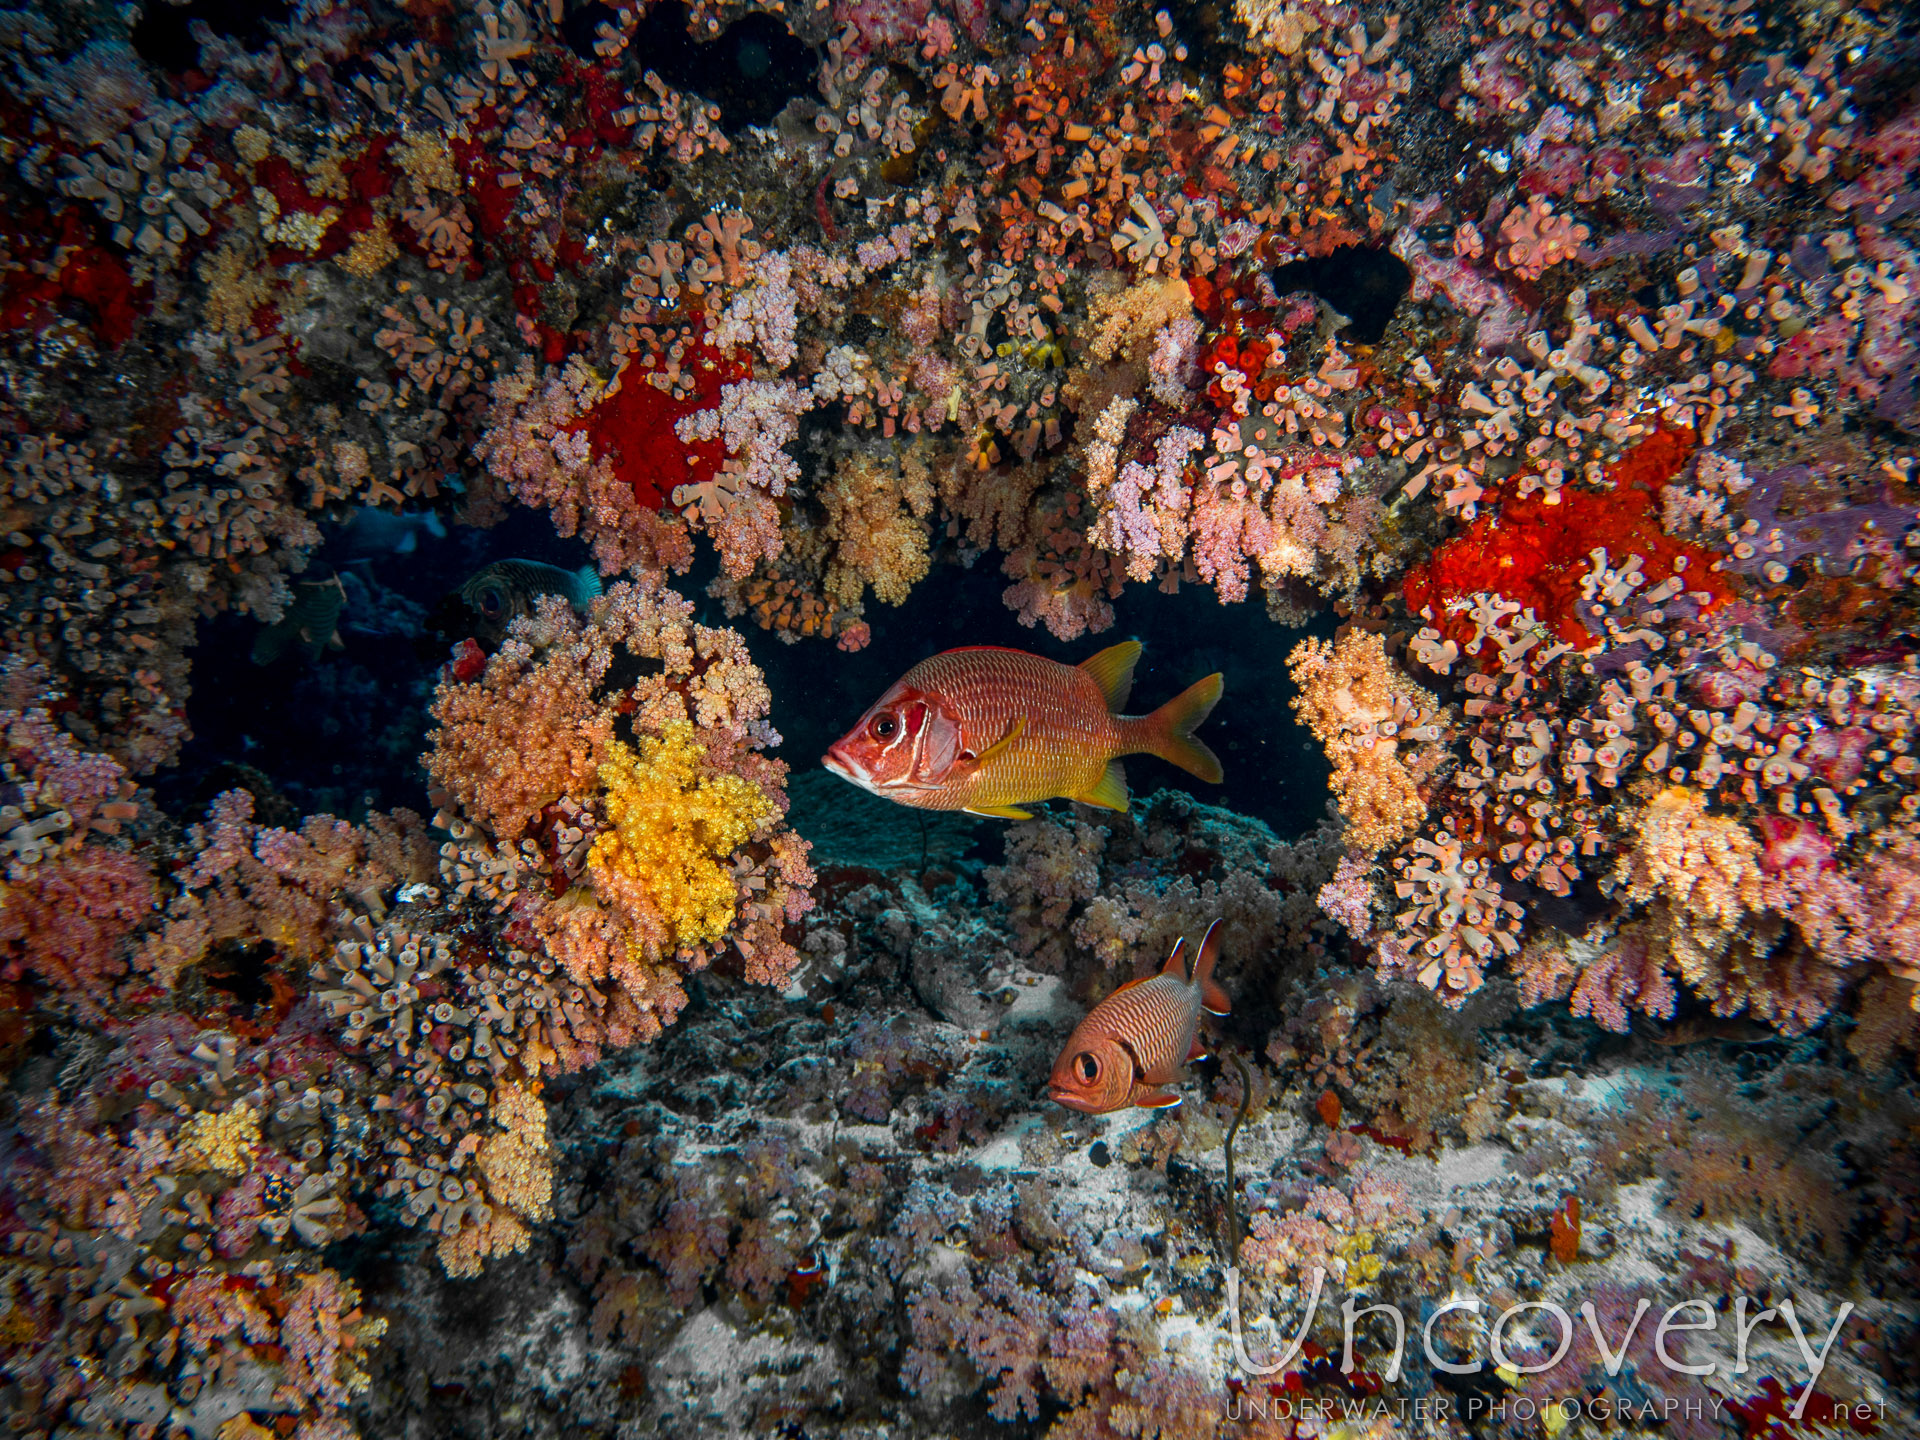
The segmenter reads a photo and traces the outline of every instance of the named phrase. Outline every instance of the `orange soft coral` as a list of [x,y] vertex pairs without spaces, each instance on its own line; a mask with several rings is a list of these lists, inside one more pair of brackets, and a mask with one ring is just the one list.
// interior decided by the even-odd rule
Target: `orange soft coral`
[[[786,767],[762,752],[779,738],[765,722],[771,698],[738,633],[691,623],[692,605],[672,591],[620,583],[595,602],[584,620],[556,599],[515,623],[502,650],[475,681],[445,680],[434,705],[441,724],[424,763],[466,813],[441,816],[455,840],[443,850],[442,870],[459,899],[485,904],[515,932],[511,944],[539,950],[579,988],[577,1017],[551,1048],[566,1069],[592,1060],[600,1048],[652,1040],[686,1003],[680,979],[732,948],[748,980],[781,985],[799,962],[783,931],[811,907],[807,844],[784,825]],[[645,673],[624,687],[606,683],[617,661],[641,660]],[[634,743],[615,738],[616,727],[630,728]]]
[[1410,682],[1388,658],[1381,637],[1352,630],[1331,646],[1316,640],[1303,641],[1288,658],[1300,695],[1292,704],[1325,748],[1333,768],[1332,786],[1347,826],[1345,841],[1353,852],[1369,855],[1415,832],[1427,815],[1427,805],[1418,786],[1419,773],[1402,751],[1402,735],[1421,742],[1440,738],[1433,721],[1439,704],[1433,695]]
[[584,793],[612,754],[612,717],[594,704],[593,688],[605,670],[592,665],[590,656],[567,650],[538,655],[526,643],[510,643],[491,659],[479,684],[441,684],[431,711],[438,723],[423,760],[433,780],[449,792],[475,819],[504,841],[516,841],[546,805],[565,794]]

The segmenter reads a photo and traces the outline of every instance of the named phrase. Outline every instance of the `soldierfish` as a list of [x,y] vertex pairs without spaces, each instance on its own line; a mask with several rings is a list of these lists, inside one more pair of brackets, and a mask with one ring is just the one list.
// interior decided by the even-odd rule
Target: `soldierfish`
[[1086,1015],[1071,1034],[1050,1076],[1049,1096],[1059,1103],[1093,1115],[1133,1106],[1159,1108],[1179,1104],[1181,1097],[1163,1088],[1182,1079],[1184,1062],[1204,1054],[1197,1040],[1201,1011],[1224,1016],[1231,1004],[1212,975],[1218,953],[1220,920],[1209,926],[1190,976],[1183,960],[1185,940],[1177,941],[1160,974],[1124,983]]
[[1149,752],[1213,784],[1221,781],[1218,757],[1191,733],[1205,720],[1222,693],[1222,675],[1210,675],[1147,716],[1122,715],[1142,645],[1130,640],[1103,650],[1076,667],[1002,647],[969,647],[938,653],[908,670],[823,757],[827,769],[881,797],[919,808],[955,810],[1010,819],[1030,818],[1023,805],[1061,796],[1123,812],[1129,803],[1121,756]]

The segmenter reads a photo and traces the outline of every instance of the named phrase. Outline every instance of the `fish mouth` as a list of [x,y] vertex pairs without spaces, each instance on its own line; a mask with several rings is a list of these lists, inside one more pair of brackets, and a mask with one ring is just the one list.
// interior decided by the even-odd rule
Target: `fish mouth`
[[1089,1113],[1093,1113],[1090,1102],[1083,1096],[1058,1086],[1049,1086],[1048,1095],[1050,1099],[1067,1107]]
[[823,767],[839,777],[871,793],[877,793],[874,783],[868,775],[834,752],[830,750],[822,759]]

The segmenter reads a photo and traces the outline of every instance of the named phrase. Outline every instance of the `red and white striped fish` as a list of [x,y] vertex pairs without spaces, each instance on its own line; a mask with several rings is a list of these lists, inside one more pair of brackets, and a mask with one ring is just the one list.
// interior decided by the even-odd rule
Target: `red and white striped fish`
[[1163,1088],[1184,1079],[1184,1064],[1205,1054],[1197,1039],[1201,1013],[1228,1014],[1231,1002],[1211,975],[1218,957],[1220,920],[1209,926],[1190,976],[1183,960],[1185,940],[1177,941],[1160,974],[1125,983],[1092,1009],[1071,1034],[1049,1078],[1050,1099],[1088,1114],[1102,1114],[1132,1106],[1159,1108],[1180,1104],[1181,1097]]
[[1222,676],[1210,675],[1147,716],[1122,715],[1142,645],[1130,640],[1101,651],[1076,668],[1027,652],[998,647],[967,647],[934,655],[908,670],[824,756],[825,768],[885,799],[920,808],[958,810],[1010,819],[1030,819],[1023,805],[1061,797],[1124,812],[1129,799],[1119,756],[1153,753],[1214,784],[1222,779],[1218,758],[1191,733],[1207,717],[1222,692]]

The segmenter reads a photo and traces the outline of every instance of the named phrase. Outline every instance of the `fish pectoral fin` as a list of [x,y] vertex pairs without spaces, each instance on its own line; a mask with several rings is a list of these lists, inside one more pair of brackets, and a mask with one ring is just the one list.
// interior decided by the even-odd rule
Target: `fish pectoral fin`
[[1015,718],[1007,733],[1000,739],[978,754],[970,764],[973,769],[978,769],[1003,752],[1017,741],[1026,728],[1026,717],[1022,715]]
[[1071,798],[1082,803],[1122,813],[1128,811],[1129,797],[1124,769],[1119,758],[1109,761],[1101,778],[1092,786]]
[[1129,1040],[1119,1038],[1118,1043],[1132,1061],[1135,1073],[1136,1090],[1142,1087],[1156,1087],[1184,1080],[1186,1076],[1179,1067],[1171,1063],[1158,1064],[1150,1068],[1142,1062],[1137,1050]]
[[1159,1109],[1177,1106],[1182,1103],[1182,1097],[1153,1086],[1137,1086],[1132,1096],[1132,1103],[1136,1106],[1143,1108]]
[[965,813],[982,816],[1012,820],[1027,820],[1032,818],[1030,811],[1014,806],[998,806],[966,807]]

